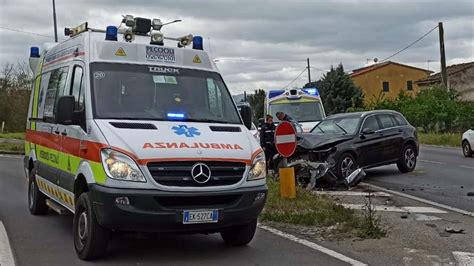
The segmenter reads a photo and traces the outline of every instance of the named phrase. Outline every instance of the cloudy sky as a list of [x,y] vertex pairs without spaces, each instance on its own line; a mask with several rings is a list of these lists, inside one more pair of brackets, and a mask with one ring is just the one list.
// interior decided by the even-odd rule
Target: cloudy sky
[[[63,38],[63,29],[67,26],[76,26],[87,20],[91,27],[98,28],[118,24],[123,14],[154,18],[159,18],[164,22],[181,18],[183,22],[165,27],[163,33],[178,36],[190,33],[204,36],[205,47],[216,61],[233,93],[259,88],[268,89],[285,87],[301,73],[306,65],[306,58],[310,58],[312,79],[318,79],[331,66],[342,62],[347,71],[367,65],[369,59],[377,58],[382,60],[409,44],[436,26],[439,21],[444,22],[447,64],[474,61],[474,0],[409,0],[405,1],[387,0],[297,1],[230,0],[226,1],[196,0],[192,1],[176,0],[123,0],[77,1],[56,0],[56,5],[59,37]],[[0,64],[27,60],[30,46],[52,41],[51,38],[4,29],[6,28],[36,33],[42,35],[53,36],[51,0],[0,0]],[[437,29],[425,38],[406,51],[390,59],[439,72],[439,47]],[[308,75],[304,74],[290,86],[303,86],[307,80]]]

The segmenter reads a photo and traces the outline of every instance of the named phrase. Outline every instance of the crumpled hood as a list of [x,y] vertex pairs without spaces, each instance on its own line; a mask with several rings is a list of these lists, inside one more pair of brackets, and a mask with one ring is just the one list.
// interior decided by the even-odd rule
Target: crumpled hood
[[352,139],[352,136],[348,135],[335,135],[331,134],[313,133],[299,133],[298,136],[298,146],[302,148],[311,150],[320,148],[324,147],[325,148],[331,148],[329,146],[333,146],[346,141]]
[[[258,145],[255,140],[243,125],[235,125],[181,122],[157,121],[96,120],[97,124],[107,140],[110,146],[128,151],[136,156],[139,160],[168,159],[184,159],[188,158],[197,159],[230,159],[250,161],[253,152],[258,149]],[[152,125],[157,129],[118,128],[112,123],[119,123],[121,128],[125,124],[145,124]],[[226,132],[211,130],[210,125],[221,128],[240,128],[240,132]]]

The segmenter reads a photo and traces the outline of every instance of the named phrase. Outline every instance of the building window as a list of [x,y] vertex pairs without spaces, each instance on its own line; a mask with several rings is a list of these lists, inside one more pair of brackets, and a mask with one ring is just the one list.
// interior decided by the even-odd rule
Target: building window
[[384,92],[388,92],[389,90],[389,82],[384,81],[383,84],[383,90]]
[[407,91],[412,91],[413,89],[413,84],[411,80],[410,80],[408,81],[407,82]]

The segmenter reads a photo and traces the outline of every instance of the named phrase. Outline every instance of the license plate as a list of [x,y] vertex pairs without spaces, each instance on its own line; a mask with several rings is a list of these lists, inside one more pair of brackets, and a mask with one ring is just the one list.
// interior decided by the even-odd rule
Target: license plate
[[218,210],[194,210],[192,211],[184,211],[183,214],[183,224],[190,224],[209,223],[217,223],[218,221]]

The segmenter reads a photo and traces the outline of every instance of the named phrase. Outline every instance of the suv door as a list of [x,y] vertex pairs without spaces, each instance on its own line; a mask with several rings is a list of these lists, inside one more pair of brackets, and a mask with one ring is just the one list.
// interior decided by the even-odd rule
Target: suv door
[[403,129],[393,114],[378,114],[377,117],[382,127],[383,128],[379,131],[383,138],[383,152],[382,156],[384,161],[391,161],[396,160],[400,157],[401,149],[403,145]]
[[383,151],[383,141],[382,136],[379,131],[381,127],[378,120],[375,115],[369,115],[364,119],[360,128],[360,133],[358,139],[355,143],[355,146],[359,156],[358,160],[359,166],[363,167],[375,164],[379,162],[380,155]]

